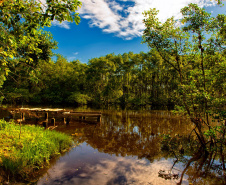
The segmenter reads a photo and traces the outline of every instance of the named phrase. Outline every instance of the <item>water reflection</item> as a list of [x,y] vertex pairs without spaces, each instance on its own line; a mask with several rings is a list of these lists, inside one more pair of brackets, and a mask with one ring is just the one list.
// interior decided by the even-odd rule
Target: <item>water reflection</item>
[[126,184],[151,184],[155,185],[164,184],[206,184],[211,185],[222,184],[226,184],[226,180],[224,172],[225,167],[224,156],[221,158],[213,152],[207,153],[202,151],[191,133],[194,128],[192,124],[187,119],[173,115],[169,112],[157,111],[153,112],[123,111],[103,111],[102,122],[98,124],[89,120],[86,122],[77,121],[74,117],[68,126],[64,125],[61,119],[56,120],[57,130],[72,135],[77,142],[82,144],[76,147],[56,161],[46,173],[41,177],[37,183],[39,185],[46,184],[87,184],[92,185],[101,184],[105,185],[118,184],[122,185]]
[[[57,184],[55,185],[65,184],[69,185],[76,184],[88,184],[92,185],[97,184],[105,184],[109,185],[118,184],[131,184],[152,185],[156,184],[160,185],[166,183],[165,179],[159,178],[158,175],[158,171],[164,168],[170,169],[173,162],[172,160],[167,160],[163,159],[159,160],[156,160],[151,163],[145,159],[140,159],[140,160],[136,157],[126,157],[104,154],[106,153],[98,153],[98,151],[88,146],[85,142],[82,145],[76,148],[67,156],[65,156],[58,161],[54,167],[50,169],[46,175],[41,179],[39,180],[38,185]],[[175,179],[167,182],[167,184],[174,184],[180,181]],[[184,178],[184,183],[186,183],[186,178]],[[179,169],[181,167],[178,165]]]
[[[172,166],[175,160],[161,151],[161,134],[169,134],[173,136],[179,133],[182,135],[188,135],[191,128],[190,123],[185,119],[172,116],[169,112],[155,112],[151,113],[127,112],[110,112],[104,112],[101,124],[91,124],[79,122],[73,122],[68,126],[59,126],[57,130],[65,132],[71,135],[82,144],[74,149],[67,155],[61,158],[48,172],[45,176],[38,181],[38,184],[124,184],[174,184],[179,182],[180,178],[173,178],[167,181],[159,176],[159,170],[172,170],[171,173],[178,173]],[[177,170],[183,171],[182,162],[177,164]],[[181,183],[188,184],[186,174]],[[171,158],[163,159],[164,155]]]
[[138,158],[146,158],[152,161],[156,158],[162,158],[160,143],[162,137],[159,137],[163,134],[169,134],[173,136],[179,133],[182,135],[188,135],[192,128],[188,120],[184,119],[180,119],[172,116],[166,111],[164,115],[162,112],[156,112],[153,114],[148,113],[142,114],[131,112],[106,112],[102,119],[102,123],[97,125],[84,125],[79,123],[72,124],[67,128],[58,127],[58,130],[63,131],[75,136],[81,143],[85,142],[94,148],[98,149],[99,152],[124,156],[138,156]]

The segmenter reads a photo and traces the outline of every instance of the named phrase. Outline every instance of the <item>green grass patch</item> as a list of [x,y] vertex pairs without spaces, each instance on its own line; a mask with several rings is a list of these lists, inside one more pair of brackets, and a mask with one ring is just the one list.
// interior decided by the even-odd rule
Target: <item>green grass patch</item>
[[66,134],[60,133],[56,131],[45,130],[41,127],[32,125],[23,125],[21,126],[12,122],[7,122],[3,120],[0,120],[0,167],[3,168],[7,175],[13,176],[13,177],[25,179],[31,176],[34,172],[43,167],[49,164],[50,159],[55,156],[68,149],[69,149],[72,144],[72,138]]

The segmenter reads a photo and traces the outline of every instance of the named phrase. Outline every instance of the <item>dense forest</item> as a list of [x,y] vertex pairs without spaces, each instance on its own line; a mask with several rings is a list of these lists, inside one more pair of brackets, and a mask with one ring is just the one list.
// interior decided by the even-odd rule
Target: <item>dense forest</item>
[[[88,104],[93,106],[106,108],[110,106],[124,108],[172,109],[176,106],[185,106],[186,111],[190,105],[184,105],[185,101],[199,109],[199,104],[209,106],[207,102],[215,102],[215,106],[222,106],[225,100],[225,19],[225,15],[220,15],[213,17],[193,3],[181,10],[183,17],[180,21],[170,18],[164,23],[159,22],[156,16],[158,12],[154,9],[144,13],[144,23],[146,27],[144,31],[143,40],[150,48],[150,52],[135,54],[131,52],[117,55],[111,54],[97,58],[90,59],[86,65],[78,60],[70,62],[64,57],[52,51],[57,48],[57,42],[52,39],[51,33],[43,31],[44,26],[50,26],[53,19],[61,21],[65,20],[79,23],[80,18],[77,13],[71,14],[82,4],[75,0],[65,6],[56,2],[47,1],[48,8],[43,13],[43,7],[38,3],[31,1],[1,1],[1,36],[1,51],[0,55],[1,59],[1,102],[11,104],[31,104],[64,105],[76,106]],[[181,27],[174,26],[179,22],[183,23]],[[55,61],[52,56],[56,56]]]
[[172,107],[175,100],[175,91],[177,88],[177,81],[175,71],[166,71],[161,64],[161,58],[154,50],[149,53],[145,53],[135,54],[131,52],[117,55],[111,54],[102,57],[89,60],[88,64],[84,64],[77,60],[70,62],[62,56],[58,55],[56,61],[50,59],[49,61],[41,60],[34,68],[22,62],[12,69],[11,68],[7,79],[4,83],[2,92],[5,97],[4,102],[15,104],[45,104],[70,105],[74,106],[88,104],[105,107],[112,105],[123,107],[136,108],[143,106],[151,106],[155,108],[161,108]]

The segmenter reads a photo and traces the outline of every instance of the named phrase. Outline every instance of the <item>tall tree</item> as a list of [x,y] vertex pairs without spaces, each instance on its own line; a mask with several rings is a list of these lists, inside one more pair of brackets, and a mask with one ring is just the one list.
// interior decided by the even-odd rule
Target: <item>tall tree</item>
[[[225,87],[225,82],[222,81],[225,75],[225,56],[222,51],[225,49],[225,38],[222,38],[223,31],[222,30],[225,26],[225,15],[220,15],[216,18],[210,16],[203,8],[199,8],[196,4],[190,4],[181,10],[183,17],[180,21],[184,25],[181,27],[175,26],[179,23],[172,17],[162,24],[157,17],[158,11],[154,9],[144,12],[145,17],[144,21],[146,28],[144,31],[143,42],[147,43],[149,47],[154,49],[158,52],[162,59],[164,68],[168,70],[174,70],[177,74],[178,81],[177,100],[177,108],[186,112],[195,126],[194,130],[200,142],[204,148],[210,140],[212,144],[216,135],[206,134],[207,138],[203,133],[205,124],[209,130],[209,134],[214,128],[211,120],[220,116],[222,119],[218,119],[220,128],[224,130],[223,119],[225,119],[224,112],[226,102]],[[217,117],[212,114],[217,114]]]

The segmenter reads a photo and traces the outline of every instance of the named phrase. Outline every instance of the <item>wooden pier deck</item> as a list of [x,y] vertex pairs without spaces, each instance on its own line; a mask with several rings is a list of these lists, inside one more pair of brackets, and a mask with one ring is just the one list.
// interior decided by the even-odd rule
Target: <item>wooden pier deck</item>
[[87,112],[83,111],[84,112],[79,112],[71,110],[61,109],[55,108],[57,109],[49,108],[17,108],[13,109],[10,109],[10,111],[12,115],[12,117],[16,117],[13,115],[17,114],[21,114],[20,119],[17,119],[18,122],[20,122],[26,119],[25,117],[27,116],[30,118],[36,118],[36,120],[38,120],[42,118],[44,118],[42,124],[44,125],[42,126],[48,127],[49,118],[54,125],[55,127],[55,119],[62,119],[65,124],[69,125],[70,122],[72,118],[78,118],[78,120],[83,121],[87,119],[88,118],[96,118],[96,122],[98,123],[101,122],[101,118],[102,114],[101,112],[95,112],[91,111]]

